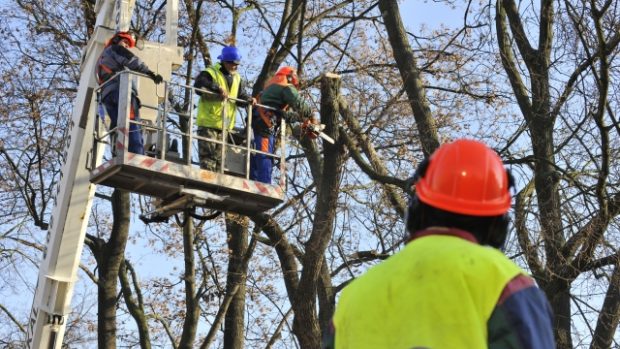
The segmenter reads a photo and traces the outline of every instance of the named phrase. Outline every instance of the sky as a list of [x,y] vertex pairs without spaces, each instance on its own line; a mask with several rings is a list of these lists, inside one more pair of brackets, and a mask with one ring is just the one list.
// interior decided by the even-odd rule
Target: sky
[[[449,27],[461,24],[462,18],[462,8],[455,9],[442,3],[437,3],[427,0],[404,0],[399,3],[402,20],[407,30],[411,32],[416,32],[420,26],[424,25],[428,28],[438,27],[441,24]],[[158,264],[162,264],[161,258],[161,254],[143,250],[129,244],[128,251],[133,257],[137,259],[137,263],[145,265]],[[160,273],[164,269],[158,268],[154,268],[151,270],[145,270],[146,274],[142,274],[145,278]],[[179,267],[175,261],[169,260],[162,263],[169,268]],[[141,224],[136,217],[132,217],[132,227],[139,227]],[[221,47],[217,46],[210,47],[215,58]],[[244,47],[240,47],[243,57],[249,57],[244,51]],[[253,71],[241,72],[253,76]]]
[[[459,10],[455,10],[440,3],[435,3],[431,1],[413,0],[405,0],[400,3],[401,16],[407,30],[415,32],[422,25],[426,25],[429,27],[434,27],[441,23],[451,27],[451,23],[458,24],[462,19]],[[132,255],[133,262],[139,265],[152,267],[141,269],[141,277],[145,279],[155,276],[165,274],[170,271],[162,272],[166,267],[170,268],[181,265],[182,261],[165,260],[161,254],[150,251],[143,248],[141,242],[135,245],[130,242],[128,245],[128,254]],[[13,0],[0,0],[0,9],[8,9],[13,5]],[[19,301],[27,309],[31,304],[31,299],[20,297]],[[132,225],[134,228],[143,229],[141,228],[136,216],[132,216]],[[80,283],[90,284],[91,282],[80,272]],[[88,258],[90,252],[85,249],[81,258]],[[80,292],[83,290],[78,287],[76,293]],[[140,235],[144,238],[144,233]],[[37,276],[32,275],[33,279]]]
[[462,10],[460,5],[457,9],[455,9],[442,3],[437,3],[427,0],[405,0],[399,4],[402,20],[406,27],[413,30],[417,25],[426,24],[434,26],[441,23],[448,25],[457,21],[462,21]]
[[[437,3],[430,0],[405,0],[400,2],[400,8],[401,16],[407,30],[415,32],[421,25],[432,27],[442,24],[449,26],[461,24],[463,19],[462,14],[462,8],[454,9],[442,3]],[[128,247],[130,252],[136,256],[136,263],[144,265],[151,265],[157,262],[158,267],[166,263],[171,267],[176,264],[172,261],[162,261],[162,255],[142,249],[137,251],[131,244]],[[157,274],[161,274],[161,267],[149,269],[154,274],[150,276],[147,272],[141,276],[146,279]],[[0,9],[5,9],[15,0],[0,0]],[[137,221],[137,217],[133,217],[132,225],[135,227],[141,224]],[[24,304],[27,308],[31,303],[31,300],[24,300]],[[79,277],[86,282],[90,282],[82,275]],[[90,252],[84,251],[83,256]],[[182,263],[182,260],[177,262]]]

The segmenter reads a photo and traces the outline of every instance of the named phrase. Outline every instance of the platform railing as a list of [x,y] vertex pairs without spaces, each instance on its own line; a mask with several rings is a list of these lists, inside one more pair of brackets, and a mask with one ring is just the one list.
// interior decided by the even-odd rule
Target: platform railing
[[[129,138],[124,136],[129,132],[131,124],[139,125],[143,134],[143,140],[156,140],[152,143],[144,143],[146,148],[154,144],[155,150],[145,149],[145,153],[149,156],[164,160],[177,162],[189,166],[200,164],[198,141],[203,141],[219,145],[221,150],[221,160],[218,167],[218,172],[241,176],[249,180],[250,170],[250,160],[253,154],[259,154],[280,159],[280,186],[285,186],[285,122],[282,117],[280,128],[280,148],[274,154],[255,149],[252,141],[253,133],[251,129],[253,113],[252,103],[234,98],[225,98],[221,101],[223,108],[221,137],[217,139],[208,138],[198,135],[195,130],[197,101],[194,105],[197,90],[204,96],[210,96],[214,98],[221,98],[221,96],[208,90],[197,89],[192,86],[164,81],[164,95],[161,102],[157,105],[144,105],[140,107],[156,110],[158,115],[154,123],[148,121],[130,118],[132,88],[136,76],[146,76],[143,74],[130,71],[123,71],[118,73],[97,89],[97,117],[93,127],[94,141],[91,159],[91,169],[97,168],[97,151],[99,144],[106,144],[112,156],[124,156],[128,152]],[[119,79],[118,117],[116,127],[108,130],[104,123],[105,109],[100,98],[100,92],[104,85],[117,78]],[[228,118],[226,114],[226,101],[234,101],[238,103],[246,103],[247,124],[245,124],[245,144],[235,144],[234,139],[238,133],[231,134],[228,127],[233,118]],[[227,171],[226,159],[236,150],[243,154],[243,174]],[[185,156],[176,156],[167,152],[173,139],[188,146],[188,151],[184,152]],[[170,100],[181,103],[191,103],[189,107],[174,109]],[[187,131],[179,130],[180,118],[187,120]],[[277,110],[269,106],[257,104],[256,106],[276,112]],[[191,96],[191,101],[187,102],[184,96]],[[195,156],[199,157],[197,163],[192,160]],[[179,119],[175,120],[175,114]]]

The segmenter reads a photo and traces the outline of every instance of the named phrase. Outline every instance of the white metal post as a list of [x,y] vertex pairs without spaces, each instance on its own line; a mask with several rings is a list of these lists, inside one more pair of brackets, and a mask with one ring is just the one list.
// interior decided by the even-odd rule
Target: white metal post
[[253,107],[250,102],[248,105],[248,112],[247,110],[248,115],[247,119],[248,119],[246,126],[246,145],[245,178],[249,180],[250,172],[251,147],[252,135],[251,137],[252,131],[252,126],[253,118],[252,120]]
[[224,98],[222,102],[222,125],[221,134],[222,136],[220,140],[221,142],[221,147],[220,170],[217,172],[224,173],[226,161],[226,153],[227,133],[230,122],[227,113],[228,98]]
[[[103,50],[104,45],[113,33],[112,28],[119,30],[128,30],[135,0],[98,0],[95,5],[97,16],[95,30],[84,51],[79,85],[69,126],[68,138],[65,142],[64,157],[65,159],[54,199],[54,206],[48,229],[46,246],[40,268],[27,330],[27,347],[32,348],[61,349],[68,315],[71,309],[71,300],[76,279],[93,198],[96,186],[90,183],[87,160],[89,151],[93,143],[92,123],[95,117],[96,103],[94,93],[97,86],[95,75],[97,61]],[[130,106],[131,90],[127,82],[121,92],[126,94],[124,112],[119,113],[118,126],[126,125]],[[182,57],[180,49],[176,45],[176,34],[173,47],[164,48],[171,53],[166,57]],[[166,6],[172,6],[175,12],[178,8],[178,0],[169,0]],[[176,23],[168,27],[171,34],[175,33]],[[97,152],[99,158],[104,152]],[[174,42],[170,37],[166,42]],[[169,15],[172,20],[177,17]],[[176,64],[172,60],[168,64]],[[124,81],[128,81],[127,73]],[[99,159],[95,159],[95,163],[99,163]],[[129,140],[125,140],[126,147]]]
[[284,192],[286,185],[286,168],[285,163],[286,151],[285,147],[286,137],[286,123],[284,117],[281,118],[280,133],[281,137],[280,146],[280,179],[279,184]]
[[52,214],[48,231],[46,248],[40,268],[27,334],[29,348],[48,348],[57,349],[61,348],[67,316],[70,311],[70,304],[78,268],[95,187],[89,181],[89,172],[87,168],[87,154],[93,142],[93,134],[90,132],[95,115],[95,102],[94,90],[97,84],[94,73],[96,62],[103,49],[103,43],[98,41],[95,34],[89,43],[83,62],[82,69],[83,73],[80,79],[80,86],[76,97],[68,135],[65,145],[65,159],[55,197],[55,204]]
[[[188,126],[187,133],[188,137],[187,142],[187,149],[183,149],[184,155],[188,156],[187,157],[186,162],[187,165],[191,166],[192,162],[193,148],[193,141],[194,119],[194,112],[193,103],[190,103],[188,108],[189,112],[188,119]],[[190,88],[189,94],[191,100],[196,93],[192,87],[186,87],[183,93],[187,93],[187,88]]]
[[129,139],[131,130],[130,129],[130,115],[132,106],[131,99],[132,90],[131,85],[134,77],[127,73],[122,73],[119,77],[119,92],[118,101],[116,139],[117,145],[121,145],[120,150],[117,146],[115,156],[123,157],[123,163],[127,160],[128,149],[130,144]]

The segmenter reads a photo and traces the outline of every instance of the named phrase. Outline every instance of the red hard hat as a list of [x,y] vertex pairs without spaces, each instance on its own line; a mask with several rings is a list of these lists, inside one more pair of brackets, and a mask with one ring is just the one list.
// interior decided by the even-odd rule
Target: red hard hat
[[507,171],[504,167],[502,161],[495,151],[478,141],[462,139],[442,145],[430,157],[428,167],[422,177],[416,184],[416,194],[421,201],[430,206],[454,213],[475,216],[493,216],[505,214],[509,209],[511,205],[510,185]]
[[121,40],[126,40],[129,42],[129,46],[130,48],[135,47],[136,43],[135,39],[133,37],[130,33],[126,32],[117,32],[111,40],[112,41],[114,41],[116,39],[120,41]]
[[279,68],[275,75],[283,75],[288,77],[288,81],[297,87],[299,83],[299,82],[296,71],[293,67],[288,66],[284,66],[280,68]]

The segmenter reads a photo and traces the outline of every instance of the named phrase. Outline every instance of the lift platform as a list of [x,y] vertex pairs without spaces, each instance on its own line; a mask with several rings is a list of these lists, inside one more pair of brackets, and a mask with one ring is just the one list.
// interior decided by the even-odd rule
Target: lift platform
[[[154,124],[128,119],[131,94],[131,76],[140,74],[129,72],[121,72],[119,77],[121,86],[119,100],[118,126],[110,130],[106,129],[102,117],[98,117],[94,127],[93,161],[90,178],[92,183],[126,190],[155,198],[159,206],[155,211],[147,213],[146,221],[160,221],[185,208],[198,206],[220,211],[238,213],[248,215],[266,211],[282,203],[285,195],[284,154],[285,138],[281,137],[279,155],[263,153],[255,149],[246,140],[251,138],[250,129],[246,128],[245,135],[232,136],[225,126],[221,139],[207,139],[196,134],[193,129],[194,117],[192,110],[185,114],[178,112],[170,112],[168,103],[169,97],[165,96],[162,105],[141,107],[156,109],[158,117]],[[280,164],[279,179],[275,185],[249,180],[249,162],[251,154],[260,153],[279,159]],[[220,170],[216,172],[200,168],[199,163],[197,145],[199,141],[216,143],[220,145],[222,162],[219,166]],[[152,149],[144,155],[128,152],[130,123],[140,124],[145,136],[145,146]],[[165,91],[176,91],[189,90],[192,96],[196,96],[194,87],[167,83]],[[184,156],[167,150],[172,138],[178,144],[185,144],[187,148],[183,152]],[[179,125],[178,118],[184,118],[189,121],[186,132],[179,131],[178,127],[169,125]],[[112,156],[97,163],[101,151]],[[251,105],[247,108],[248,124],[251,124]],[[222,120],[228,120],[224,114]]]
[[236,176],[222,173],[218,173],[172,162],[127,152],[124,156],[117,156],[105,162],[91,172],[91,182],[97,184],[125,190],[161,199],[165,202],[172,201],[184,194],[183,189],[193,189],[213,194],[203,206],[222,211],[230,211],[243,214],[251,214],[268,210],[281,203],[284,198],[284,193],[279,185],[271,185],[254,181]]

